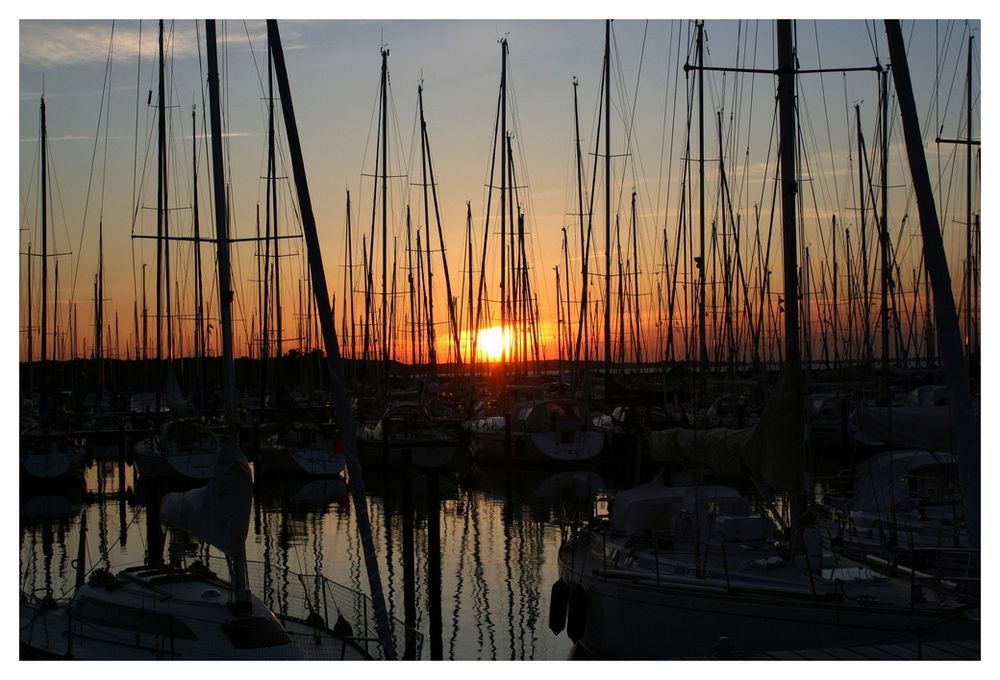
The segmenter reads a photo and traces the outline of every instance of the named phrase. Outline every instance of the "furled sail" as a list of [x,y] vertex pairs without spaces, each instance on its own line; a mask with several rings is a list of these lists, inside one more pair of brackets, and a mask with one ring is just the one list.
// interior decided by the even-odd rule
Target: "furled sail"
[[160,511],[162,520],[207,542],[232,556],[243,550],[249,526],[252,491],[252,477],[246,460],[237,443],[230,437],[225,437],[212,474],[206,486],[183,492],[168,493],[163,498]]

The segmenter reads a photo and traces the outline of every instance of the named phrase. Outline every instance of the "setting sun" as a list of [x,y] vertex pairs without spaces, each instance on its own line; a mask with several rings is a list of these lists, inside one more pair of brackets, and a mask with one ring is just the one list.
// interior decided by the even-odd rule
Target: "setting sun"
[[499,326],[479,330],[477,342],[477,352],[481,358],[490,361],[498,361],[502,359],[506,347],[509,351],[510,343],[510,333]]

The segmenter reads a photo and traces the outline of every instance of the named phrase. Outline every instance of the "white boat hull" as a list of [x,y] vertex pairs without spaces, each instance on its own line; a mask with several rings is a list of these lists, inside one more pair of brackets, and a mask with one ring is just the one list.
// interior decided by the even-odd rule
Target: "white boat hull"
[[[723,649],[736,653],[819,648],[898,641],[921,630],[922,640],[979,638],[979,623],[949,607],[922,606],[911,612],[909,607],[873,601],[813,597],[808,591],[766,592],[727,590],[723,582],[708,580],[701,582],[687,574],[644,579],[624,570],[604,572],[597,561],[582,559],[585,548],[569,546],[560,550],[560,578],[572,588],[579,587],[586,593],[583,635],[579,642],[591,653],[601,657],[621,659],[670,659],[715,656]],[[728,639],[720,649],[720,639]]]

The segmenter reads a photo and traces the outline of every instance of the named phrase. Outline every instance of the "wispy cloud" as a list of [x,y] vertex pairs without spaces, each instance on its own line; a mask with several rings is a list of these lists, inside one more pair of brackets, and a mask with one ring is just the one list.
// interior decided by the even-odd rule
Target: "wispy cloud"
[[[39,67],[52,67],[85,64],[102,63],[107,60],[112,33],[112,22],[108,21],[21,21],[20,26],[20,60],[22,64]],[[157,53],[157,37],[158,29],[156,21],[143,21],[141,31],[138,21],[123,21],[114,23],[114,41],[112,56],[116,62],[133,61],[141,51],[143,59],[154,58]],[[194,21],[164,22],[169,57],[198,57],[200,39],[203,43],[205,35],[203,25],[196,33]],[[264,44],[265,31],[261,22],[247,23],[234,21],[219,30],[219,41],[229,44],[231,49],[246,47],[248,38],[262,49]]]
[[[102,62],[106,60],[111,36],[111,22],[55,21],[21,21],[20,26],[20,60],[23,65],[49,67]],[[121,41],[120,33],[116,30],[116,48]]]

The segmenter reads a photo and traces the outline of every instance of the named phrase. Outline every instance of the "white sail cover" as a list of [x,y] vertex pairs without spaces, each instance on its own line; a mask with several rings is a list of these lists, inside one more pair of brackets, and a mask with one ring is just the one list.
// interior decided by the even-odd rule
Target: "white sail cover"
[[163,498],[160,511],[162,520],[175,527],[186,531],[220,549],[230,556],[238,554],[243,550],[249,526],[253,481],[247,462],[237,443],[230,437],[225,437],[213,471],[206,486],[183,492],[168,493]]

